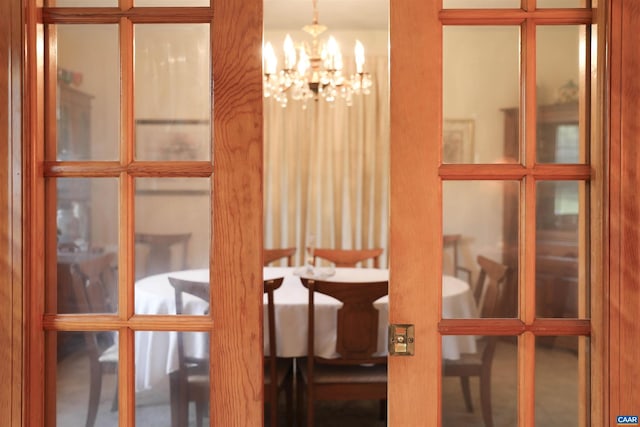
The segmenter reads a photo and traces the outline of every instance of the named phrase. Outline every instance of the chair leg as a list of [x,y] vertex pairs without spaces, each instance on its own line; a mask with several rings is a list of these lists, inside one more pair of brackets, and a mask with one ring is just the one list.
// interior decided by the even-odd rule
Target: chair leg
[[382,421],[386,420],[387,414],[387,400],[385,399],[381,399],[379,402],[379,416],[381,421]]
[[277,408],[278,410],[277,393],[276,396],[270,403],[270,418],[271,422],[270,425],[276,427],[277,427]]
[[112,403],[111,412],[117,412],[119,403],[118,402],[118,388],[117,371],[116,374],[116,380],[115,387],[114,398]]
[[303,408],[304,392],[303,388],[304,386],[304,382],[301,377],[301,374],[297,373],[295,377],[296,399],[296,413],[297,423],[298,427],[302,427],[304,425],[303,420]]
[[482,414],[485,427],[493,427],[492,413],[491,400],[491,375],[481,375],[480,378],[480,397]]
[[307,427],[314,427],[315,416],[314,411],[315,404],[314,395],[313,391],[311,386],[308,386],[306,392],[307,417]]
[[206,405],[201,396],[198,396],[198,397],[195,401],[196,422],[196,426],[199,427],[203,427],[204,410]]
[[293,383],[294,379],[293,377],[293,373],[291,373],[291,377],[286,379],[285,388],[285,394],[286,416],[286,425],[289,427],[293,427]]
[[269,427],[277,427],[277,420],[278,402],[279,396],[278,389],[276,381],[272,380],[269,386],[268,390],[269,391],[265,390],[265,403],[269,410]]
[[182,427],[187,425],[188,417],[188,399],[186,386],[180,378],[181,373],[177,371],[170,373],[170,397],[171,419],[171,427]]
[[307,420],[306,427],[314,427],[314,416],[315,418],[314,409],[314,404],[309,398],[307,394],[307,401],[306,399],[307,409]]
[[86,423],[86,427],[93,427],[95,423],[100,397],[102,385],[102,369],[98,361],[91,361],[90,366],[90,386],[88,407]]
[[469,381],[469,377],[467,376],[461,376],[460,379],[463,394],[466,408],[468,412],[473,412],[473,407],[472,403],[471,396]]

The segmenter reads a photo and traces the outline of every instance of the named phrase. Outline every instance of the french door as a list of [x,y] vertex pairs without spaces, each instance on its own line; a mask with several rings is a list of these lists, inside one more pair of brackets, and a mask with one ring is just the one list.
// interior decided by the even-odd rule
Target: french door
[[[29,425],[102,425],[142,426],[168,422],[174,414],[145,403],[150,386],[163,386],[153,379],[154,366],[162,372],[175,369],[179,362],[152,344],[164,340],[171,349],[178,334],[203,337],[197,354],[210,355],[211,425],[261,425],[263,417],[262,390],[262,177],[261,0],[238,1],[90,0],[86,1],[52,0],[44,3],[27,2],[30,91],[33,95],[32,142],[27,195],[37,213],[30,218],[30,227],[45,232],[28,234],[30,306],[32,322],[28,368],[35,375],[29,376]],[[176,316],[174,309],[134,291],[134,282],[142,275],[188,268],[210,269],[211,309],[197,316]],[[186,236],[190,256],[171,246],[159,271],[146,271],[157,248],[141,249],[139,243],[159,241],[152,236]],[[175,386],[172,381],[158,397],[161,408],[175,405]],[[73,346],[97,347],[96,359],[73,359]],[[108,393],[109,408],[96,409],[90,394]],[[106,268],[98,272],[89,264],[98,258]],[[184,259],[184,264],[168,264],[170,258]],[[79,410],[69,410],[68,404],[79,404]],[[79,385],[76,395],[67,384]],[[107,269],[117,280],[105,279]],[[97,291],[101,305],[94,304]]]
[[[389,425],[483,425],[483,414],[490,412],[494,425],[599,425],[600,393],[591,394],[591,372],[601,361],[601,350],[589,338],[601,324],[598,296],[602,290],[602,249],[595,242],[601,241],[601,212],[594,201],[601,198],[604,183],[599,170],[603,155],[597,120],[592,120],[592,106],[598,102],[598,67],[602,58],[595,48],[598,37],[592,7],[582,2],[517,1],[473,2],[447,1],[391,3],[391,168],[390,323],[415,324],[415,357],[389,357]],[[478,274],[477,255],[487,257],[507,267],[502,309],[488,318],[442,318],[441,274],[451,261],[441,251],[442,234],[461,234],[463,264]],[[451,362],[441,358],[443,344],[449,335],[498,336],[491,377],[492,410],[487,410],[479,399],[473,401],[474,415],[468,414],[457,378],[443,377]],[[561,360],[567,362],[562,375],[553,375]],[[554,408],[552,400],[563,401],[563,409]],[[471,394],[484,392],[473,382]]]
[[[261,33],[261,0],[216,1],[211,5],[171,5],[158,1],[105,1],[100,4],[67,1],[28,7],[29,76],[32,107],[27,202],[34,209],[27,228],[46,232],[27,234],[30,329],[28,360],[29,425],[54,425],[57,417],[57,359],[60,341],[79,332],[108,332],[118,343],[117,425],[143,425],[137,408],[135,342],[145,332],[205,332],[210,342],[210,424],[258,426],[263,420],[261,358],[262,149]],[[496,335],[515,349],[516,373],[515,418],[519,426],[534,426],[536,421],[536,381],[544,337],[569,337],[576,356],[575,373],[579,386],[575,394],[577,425],[588,425],[600,402],[590,395],[589,366],[601,363],[589,338],[602,310],[590,299],[601,278],[601,252],[589,243],[597,240],[600,215],[591,202],[602,189],[600,148],[590,106],[598,94],[597,75],[598,54],[590,45],[596,39],[591,8],[577,3],[558,10],[532,0],[500,9],[458,9],[444,3],[410,0],[391,3],[391,151],[390,322],[415,324],[415,356],[389,358],[389,426],[439,425],[443,420],[442,338],[448,335]],[[471,41],[483,30],[496,30],[514,52],[515,96],[497,115],[501,128],[508,109],[516,108],[516,143],[491,141],[502,150],[492,157],[482,154],[482,120],[475,122],[476,155],[444,161],[443,137],[447,116],[446,67],[451,67],[448,43]],[[485,192],[495,199],[494,214],[502,219],[492,229],[499,237],[488,252],[511,269],[512,311],[497,319],[441,319],[442,235],[452,218],[444,203],[453,193],[474,196]],[[140,257],[136,257],[135,236],[161,209],[181,209],[181,222],[194,224],[186,197],[204,197],[209,219],[192,233],[204,239],[204,267],[210,267],[212,315],[185,317],[137,312],[134,285]],[[575,94],[568,84],[569,100],[576,103],[577,133],[568,149],[574,160],[541,160],[539,81],[540,38],[560,27],[570,27],[578,57]],[[75,311],[59,309],[59,244],[62,237],[85,250],[115,252],[118,283],[112,312]],[[578,242],[569,294],[575,301],[574,312],[542,313],[539,259],[540,218],[550,213],[554,225],[572,226],[570,236]],[[58,124],[63,91],[77,95],[90,83],[114,100],[116,108],[96,117],[89,114],[92,135],[109,141],[110,151],[94,151],[60,144],[82,130],[67,130],[64,139]],[[165,115],[163,99],[185,102],[184,93],[157,93],[164,86],[153,79],[190,61],[195,52],[209,59],[202,64],[210,76],[206,90],[192,90],[193,74],[168,73],[174,84],[199,99],[185,108],[198,112],[192,116]],[[164,139],[167,127],[179,135],[161,151],[144,151],[144,137]],[[117,228],[81,222],[87,209],[117,219]],[[59,57],[66,47],[87,43],[83,56],[62,64]],[[204,37],[204,44],[196,43],[176,52],[165,40],[173,35],[177,40]],[[163,50],[165,61],[153,61],[144,68],[143,54],[153,58],[152,46]],[[211,145],[203,150],[189,142],[203,130]],[[87,75],[83,63],[100,63],[111,51],[115,55]],[[459,208],[474,213],[485,200],[477,199]],[[539,209],[544,195],[554,199],[552,211]],[[106,45],[90,46],[105,33]],[[155,224],[162,232],[177,225]],[[83,100],[95,107],[94,93]],[[144,97],[155,101],[145,108],[141,103]],[[554,144],[554,156],[567,154]],[[78,95],[72,104],[77,108],[83,97]],[[487,249],[488,241],[474,249]]]

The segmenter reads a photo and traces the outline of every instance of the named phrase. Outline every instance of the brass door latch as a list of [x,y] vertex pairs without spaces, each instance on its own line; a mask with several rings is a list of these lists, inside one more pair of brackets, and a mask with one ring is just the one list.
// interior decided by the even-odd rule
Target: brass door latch
[[410,324],[389,324],[389,334],[388,353],[392,356],[414,355],[414,325]]

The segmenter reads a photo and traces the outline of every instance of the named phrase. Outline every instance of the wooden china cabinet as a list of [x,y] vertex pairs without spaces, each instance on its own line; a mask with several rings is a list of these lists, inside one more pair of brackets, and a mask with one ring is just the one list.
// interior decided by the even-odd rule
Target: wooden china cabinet
[[[57,159],[62,160],[91,160],[91,106],[92,96],[66,84],[58,84],[57,124]],[[90,191],[88,179],[58,179],[57,183],[58,235],[59,243],[67,244],[72,243],[81,243],[87,247],[91,241],[90,230]]]
[[61,161],[70,158],[76,160],[88,160],[90,155],[91,123],[91,106],[92,96],[67,84],[58,84],[58,108],[57,115],[58,137],[58,155]]
[[[578,318],[578,262],[579,230],[578,217],[579,193],[577,181],[539,181],[536,188],[537,199],[536,218],[536,317],[555,318]],[[578,163],[578,144],[579,138],[578,117],[579,111],[577,101],[539,106],[537,111],[538,123],[536,131],[537,139],[536,163]],[[518,266],[518,198],[511,194],[505,194],[503,232],[505,248],[503,261],[511,267],[511,289],[517,290]],[[504,143],[505,157],[519,159],[519,108],[504,109]],[[563,339],[540,338],[541,341],[547,340],[548,344],[563,345]],[[517,291],[511,295],[513,307],[517,307]]]
[[[85,179],[66,178],[57,180],[57,214],[58,236],[57,276],[58,292],[57,296],[58,306],[58,313],[73,313],[77,311],[77,306],[72,292],[70,266],[79,259],[95,256],[87,251],[91,240],[90,207],[90,194],[89,181]],[[58,87],[57,122],[57,157],[61,160],[90,160],[91,124],[91,106],[92,96],[61,82]],[[58,341],[58,357],[62,358],[74,348],[82,344],[82,335],[75,333],[59,334]]]

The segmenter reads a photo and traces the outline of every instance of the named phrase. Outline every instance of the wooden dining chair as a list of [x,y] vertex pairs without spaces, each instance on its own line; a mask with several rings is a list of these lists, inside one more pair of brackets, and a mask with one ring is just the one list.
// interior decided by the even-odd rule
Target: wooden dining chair
[[458,277],[462,274],[467,283],[471,284],[471,270],[467,268],[460,265],[459,256],[459,246],[462,239],[462,234],[444,234],[443,237],[443,248],[445,249],[452,248],[452,271],[454,276]]
[[293,426],[293,360],[281,358],[277,357],[277,344],[274,299],[274,291],[281,286],[284,278],[279,278],[264,280],[264,292],[267,296],[267,328],[266,332],[268,340],[268,354],[265,354],[264,361],[264,402],[269,405],[269,418],[271,427],[278,427],[278,401],[281,390],[285,392],[286,415],[286,426]]
[[[143,276],[147,276],[155,274],[163,273],[178,269],[187,269],[188,247],[192,233],[164,234],[142,233],[135,233],[135,243],[146,246],[148,250],[143,270]],[[181,252],[180,259],[176,266],[172,261],[172,247],[177,247]]]
[[[117,282],[115,268],[115,253],[108,253],[84,259],[74,263],[70,267],[70,271],[72,290],[79,313],[115,313],[117,309]],[[85,427],[94,427],[102,389],[102,379],[105,374],[117,374],[118,360],[118,343],[112,332],[104,332],[86,331],[83,332],[89,363],[90,374],[89,381],[90,386],[88,400],[87,418],[85,423]],[[112,410],[117,410],[117,385],[116,387]]]
[[373,259],[373,268],[380,268],[380,257],[383,252],[383,248],[361,249],[337,249],[315,248],[312,250],[308,248],[309,252],[313,254],[313,262],[315,266],[316,258],[320,258],[334,263],[336,267],[355,267],[358,263]]
[[[188,412],[190,401],[195,403],[196,427],[202,427],[205,411],[209,402],[209,358],[201,358],[189,356],[185,353],[184,344],[184,332],[177,332],[178,369],[170,374],[170,398],[172,422],[173,427],[188,426]],[[181,279],[169,276],[169,281],[175,292],[176,315],[185,314],[183,294],[189,294],[210,302],[210,287],[208,282],[200,282]]]
[[294,246],[289,248],[281,248],[263,249],[263,265],[267,266],[276,261],[286,258],[286,266],[294,266],[294,256],[297,250]]
[[[473,412],[469,382],[469,377],[478,377],[482,415],[485,427],[493,427],[491,399],[491,370],[496,347],[499,337],[495,336],[487,336],[478,341],[480,349],[477,353],[469,354],[462,354],[460,360],[443,359],[444,366],[443,375],[460,377],[461,385],[466,408],[468,412]],[[502,317],[504,311],[505,297],[507,293],[505,289],[508,267],[481,255],[476,258],[481,270],[474,289],[474,298],[478,306],[481,317],[488,318]]]
[[[314,405],[316,401],[327,400],[377,400],[381,402],[381,413],[386,408],[387,390],[387,356],[375,356],[378,349],[378,332],[379,312],[373,305],[376,300],[388,294],[388,281],[360,283],[331,282],[306,278],[301,278],[302,283],[308,290],[308,323],[307,358],[300,359],[298,380],[298,408],[299,424],[302,425],[302,401],[306,400],[306,410],[307,427],[314,427]],[[337,299],[343,304],[337,315],[336,342],[337,358],[324,358],[314,355],[315,341],[315,293],[325,294]]]

